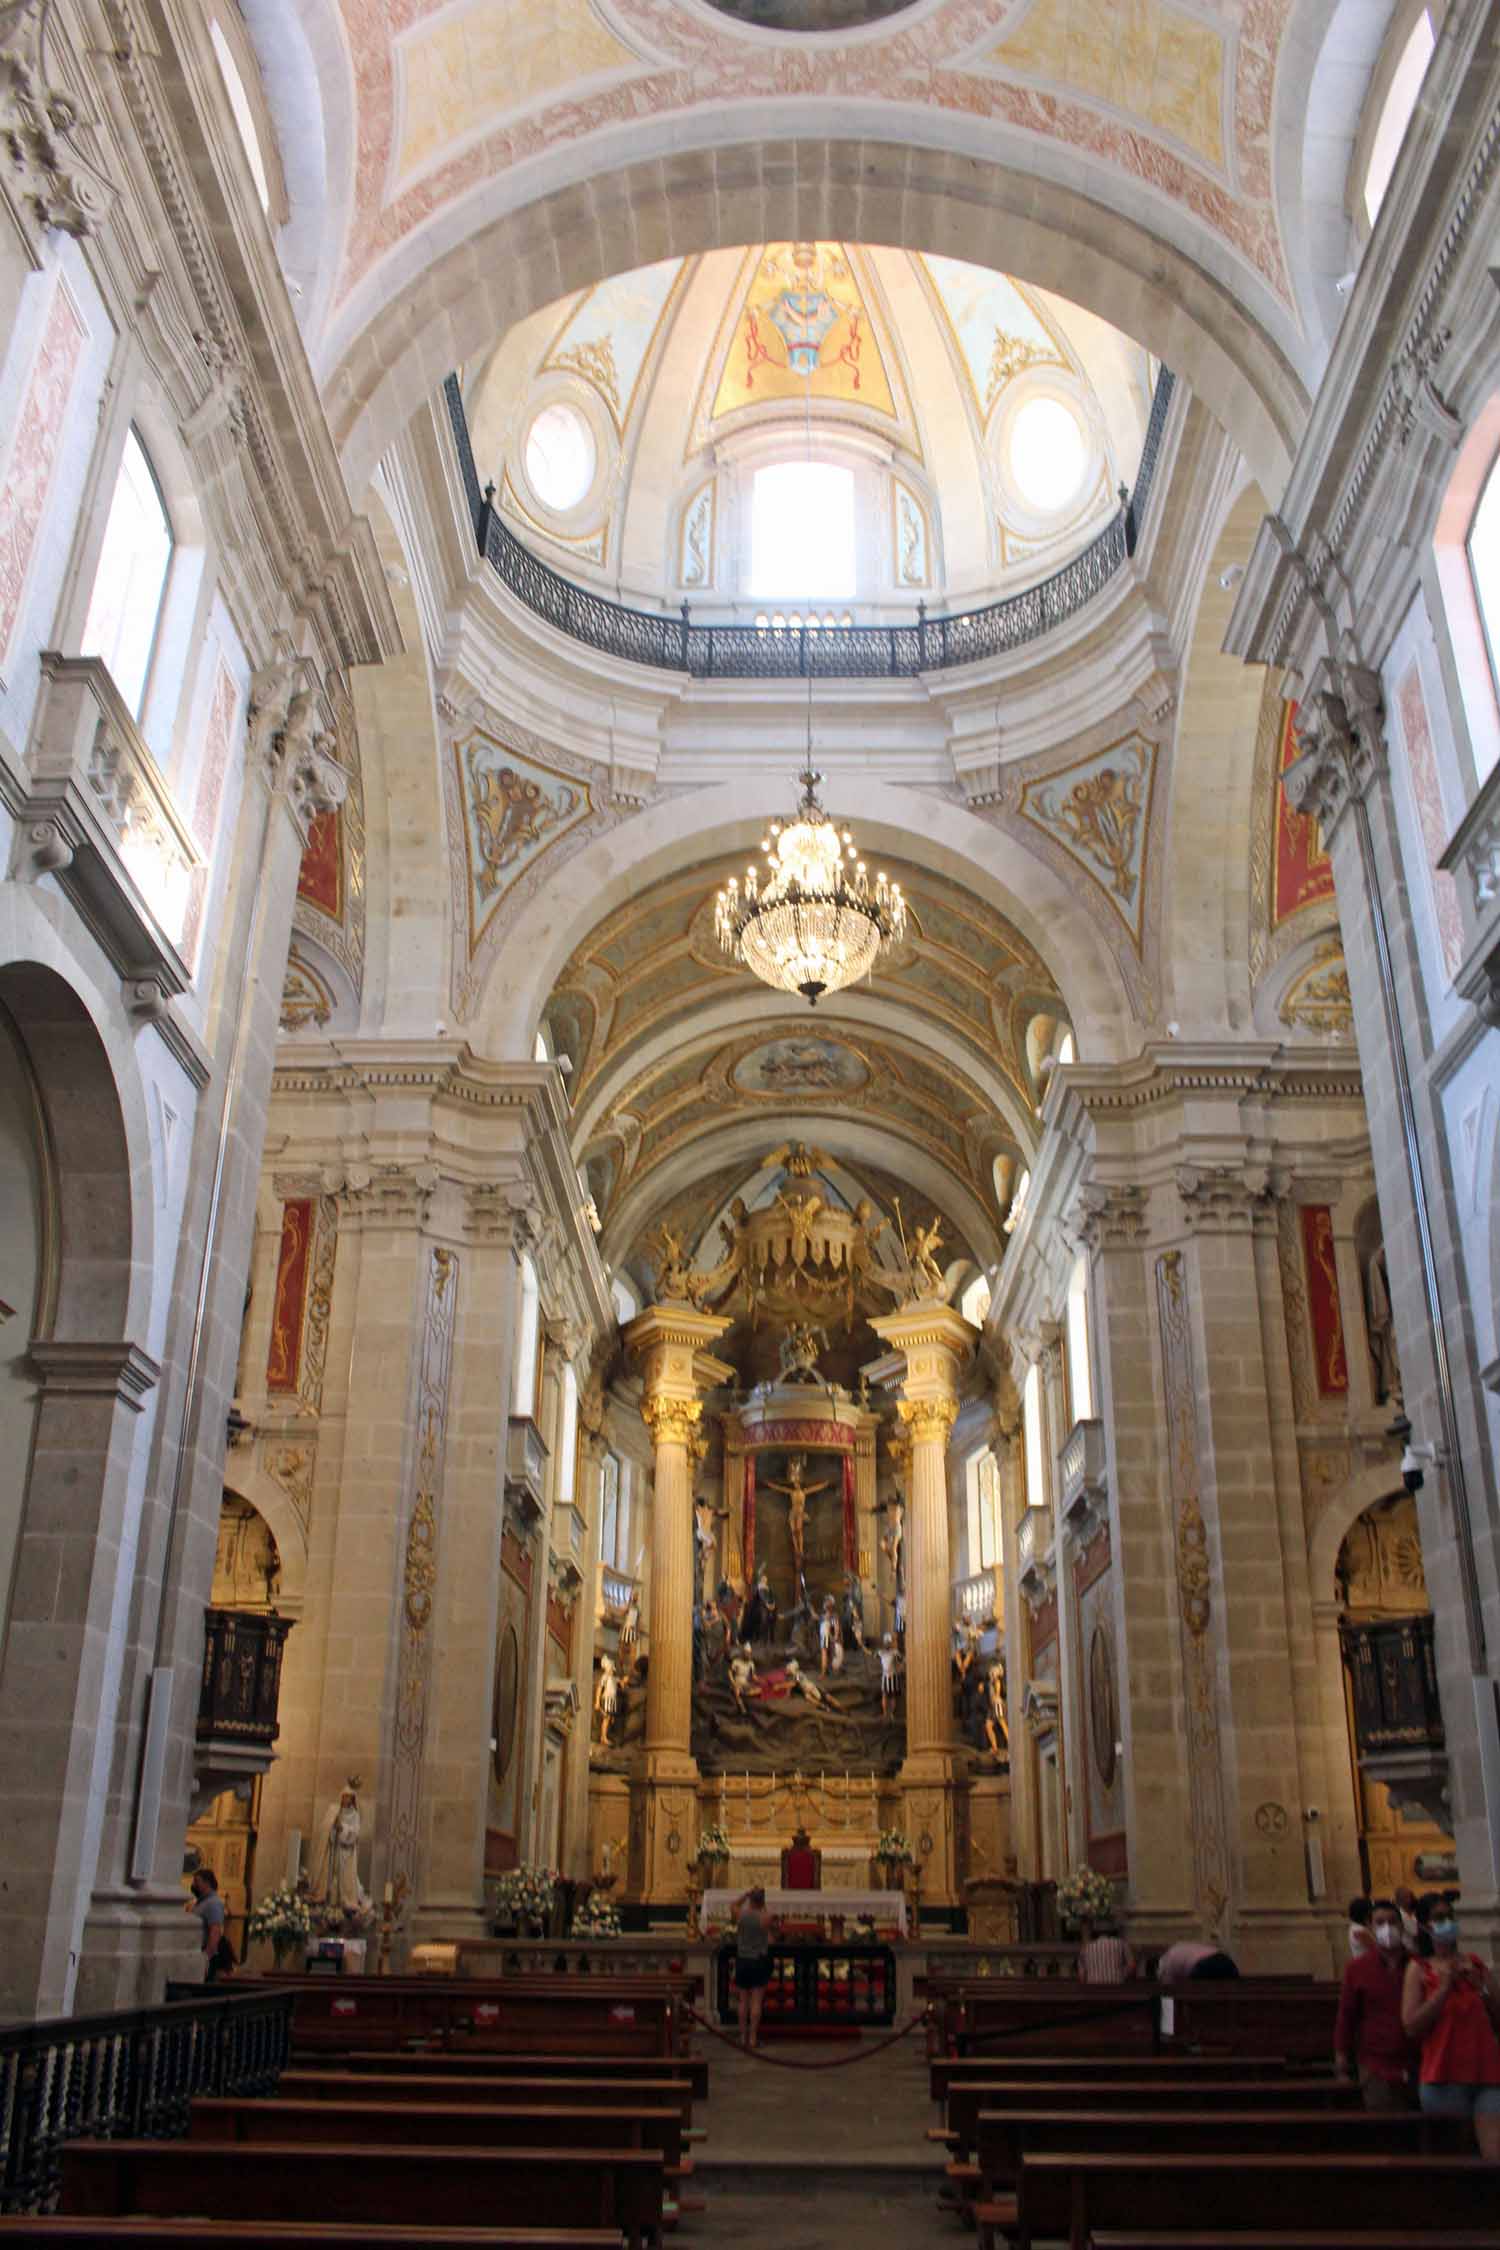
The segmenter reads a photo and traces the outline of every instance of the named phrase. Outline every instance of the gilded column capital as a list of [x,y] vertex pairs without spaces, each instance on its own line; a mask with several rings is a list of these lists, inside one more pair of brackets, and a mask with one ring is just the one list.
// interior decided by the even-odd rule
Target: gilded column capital
[[701,1401],[658,1394],[644,1399],[641,1406],[642,1419],[650,1430],[654,1445],[673,1443],[689,1446],[696,1443],[703,1410]]
[[897,1412],[916,1443],[935,1441],[945,1445],[957,1416],[958,1408],[956,1399],[949,1397],[898,1401]]

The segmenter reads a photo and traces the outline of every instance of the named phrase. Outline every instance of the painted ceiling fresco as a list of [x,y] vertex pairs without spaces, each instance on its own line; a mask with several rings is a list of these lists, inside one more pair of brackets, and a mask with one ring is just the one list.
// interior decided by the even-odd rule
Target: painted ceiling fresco
[[1212,17],[1158,0],[944,0],[920,14],[818,44],[709,16],[689,0],[367,0],[336,0],[354,88],[355,189],[337,296],[346,298],[402,243],[466,194],[545,154],[555,159],[626,121],[662,121],[742,101],[824,97],[898,105],[966,125],[985,121],[1067,149],[1107,196],[1110,175],[1125,176],[1173,204],[1225,257],[1290,302],[1271,181],[1271,113],[1276,64],[1292,0],[1225,0]]
[[[604,920],[564,968],[546,1013],[555,1048],[569,1056],[578,1152],[602,1215],[608,1253],[620,1260],[688,1175],[697,1183],[717,1176],[722,1132],[764,1119],[770,1146],[787,1116],[811,1117],[810,1133],[869,1127],[889,1146],[891,1176],[900,1181],[902,1150],[919,1159],[928,1182],[947,1182],[980,1205],[998,1230],[994,1167],[1012,1171],[1040,1096],[1028,1033],[1036,1020],[1065,1021],[1064,1005],[1048,968],[1021,935],[977,899],[898,861],[890,867],[911,902],[907,940],[866,989],[891,1009],[877,1030],[839,1017],[836,1002],[812,1017],[762,989],[720,954],[710,921],[717,862],[667,878]],[[758,992],[766,1005],[753,1022],[724,1028],[722,1004]],[[626,1197],[634,1217],[623,1242],[611,1230]]]

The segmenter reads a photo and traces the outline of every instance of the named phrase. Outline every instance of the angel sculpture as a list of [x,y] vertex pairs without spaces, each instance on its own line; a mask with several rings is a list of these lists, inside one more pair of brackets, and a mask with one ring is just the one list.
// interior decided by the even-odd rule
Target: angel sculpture
[[659,1296],[668,1301],[700,1304],[704,1292],[704,1280],[692,1270],[691,1262],[682,1239],[663,1223],[651,1247],[657,1258],[656,1286]]

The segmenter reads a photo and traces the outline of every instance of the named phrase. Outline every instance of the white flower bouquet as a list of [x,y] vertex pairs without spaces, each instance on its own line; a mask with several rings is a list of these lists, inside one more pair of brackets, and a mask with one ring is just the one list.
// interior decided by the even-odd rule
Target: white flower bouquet
[[571,1934],[576,1938],[611,1939],[622,1935],[622,1924],[619,1909],[607,1895],[596,1891],[591,1893],[574,1916]]
[[558,1877],[557,1871],[540,1866],[523,1863],[501,1875],[495,1886],[495,1906],[498,1919],[527,1923],[546,1923],[550,1918]]
[[279,1959],[305,1949],[313,1933],[313,1917],[307,1902],[294,1891],[284,1884],[262,1898],[253,1908],[246,1919],[245,1934],[248,1941],[269,1941]]
[[874,1855],[877,1860],[887,1864],[900,1865],[914,1864],[914,1855],[904,1832],[897,1830],[883,1830],[879,1832]]
[[1088,1865],[1072,1870],[1058,1882],[1056,1896],[1059,1915],[1064,1922],[1075,1926],[1085,1919],[1097,1922],[1113,1915],[1115,1900],[1114,1887],[1111,1879]]
[[721,1823],[714,1822],[704,1827],[700,1832],[697,1855],[700,1862],[729,1858],[731,1850],[730,1840],[726,1830]]

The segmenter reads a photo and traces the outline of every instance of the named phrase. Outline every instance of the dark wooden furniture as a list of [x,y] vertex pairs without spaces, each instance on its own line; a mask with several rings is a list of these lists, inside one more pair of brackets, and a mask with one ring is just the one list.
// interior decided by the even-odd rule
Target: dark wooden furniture
[[411,2105],[407,2101],[335,2103],[278,2097],[257,2101],[207,2100],[193,2104],[188,2137],[194,2141],[405,2143],[446,2150],[453,2147],[529,2147],[564,2144],[575,2149],[652,2149],[661,2155],[669,2178],[682,2175],[682,2119],[678,2109],[478,2104]]
[[1275,2229],[1293,2212],[1308,2231],[1331,2233],[1351,2247],[1361,2233],[1381,2230],[1489,2229],[1493,2233],[1500,2204],[1500,2167],[1475,2157],[1323,2154],[1100,2154],[1072,2152],[1026,2156],[1021,2173],[1018,2233],[1022,2245],[1061,2239],[1073,2250],[1086,2250],[1100,2230],[1179,2230],[1186,2213],[1203,2229],[1241,2235]]
[[365,2223],[264,2221],[221,2217],[176,2219],[134,2215],[101,2217],[56,2216],[0,2218],[0,2244],[14,2245],[14,2250],[126,2250],[126,2246],[159,2245],[171,2250],[621,2250],[622,2237],[618,2229],[423,2226],[373,2228]]
[[955,2081],[949,2085],[946,2108],[948,2138],[956,2158],[966,2158],[976,2146],[979,2115],[1045,2111],[1090,2117],[1095,2111],[1153,2114],[1190,2112],[1213,2126],[1217,2113],[1283,2111],[1293,2105],[1313,2115],[1362,2110],[1358,2086],[1331,2078],[1290,2083],[1283,2079],[1205,2080],[1191,2085],[1122,2079],[1082,2085],[1065,2081],[1028,2080],[1004,2087],[988,2081]]
[[[880,2028],[894,2023],[897,1998],[896,1960],[892,1948],[883,1944],[789,1939],[771,1943],[771,1977],[764,1994],[763,2027]],[[737,2010],[732,1985],[735,1950],[731,1943],[721,1947],[716,1958],[716,2004],[720,2022],[731,2022]]]
[[[633,2086],[645,2066],[637,2059],[600,2054],[544,2052],[486,2048],[481,2052],[457,2052],[445,2050],[348,2050],[331,2059],[339,2069],[392,2073],[526,2076],[533,2080],[589,2077],[614,2079]],[[650,2079],[670,2078],[688,2086],[696,2100],[706,2098],[708,2090],[708,2061],[704,2055],[677,2054],[650,2058]]]

